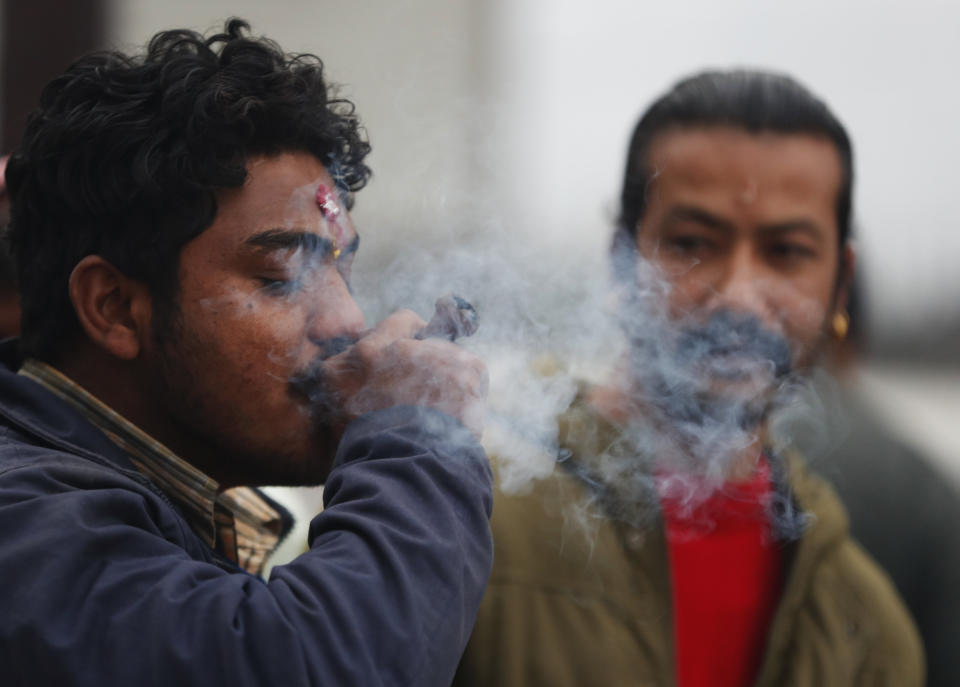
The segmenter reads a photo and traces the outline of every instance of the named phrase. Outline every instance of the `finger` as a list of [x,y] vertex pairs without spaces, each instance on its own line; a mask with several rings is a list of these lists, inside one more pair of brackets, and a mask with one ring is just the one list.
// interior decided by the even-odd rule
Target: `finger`
[[463,336],[470,336],[476,332],[478,325],[477,311],[469,302],[453,294],[439,298],[436,302],[434,315],[424,328],[414,336],[418,339],[433,338],[442,338],[452,341]]
[[412,339],[425,325],[424,320],[411,310],[401,310],[391,314],[362,336],[358,343],[375,348],[383,347],[399,339]]

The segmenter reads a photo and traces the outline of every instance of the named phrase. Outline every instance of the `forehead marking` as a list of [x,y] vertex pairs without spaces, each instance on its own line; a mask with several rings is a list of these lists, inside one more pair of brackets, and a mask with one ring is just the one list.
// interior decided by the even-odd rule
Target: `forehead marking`
[[334,246],[333,253],[333,257],[335,260],[339,258],[342,248],[343,236],[344,230],[339,220],[342,213],[342,209],[339,202],[339,195],[332,189],[324,184],[320,184],[316,190],[315,199],[323,217],[328,221],[332,228]]

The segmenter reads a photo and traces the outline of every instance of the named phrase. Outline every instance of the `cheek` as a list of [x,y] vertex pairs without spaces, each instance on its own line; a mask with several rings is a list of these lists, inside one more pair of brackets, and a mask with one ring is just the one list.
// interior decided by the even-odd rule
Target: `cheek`
[[706,266],[690,261],[667,260],[654,248],[642,242],[634,273],[637,288],[643,293],[649,293],[658,298],[665,298],[672,313],[677,314],[688,313],[705,303],[711,292],[709,275]]
[[269,296],[260,292],[249,293],[234,289],[217,296],[200,300],[192,323],[185,323],[205,341],[206,358],[218,358],[222,367],[230,368],[247,383],[253,383],[264,377],[271,379],[287,379],[291,370],[303,364],[306,352],[305,317],[301,307],[294,302]]
[[674,319],[681,319],[699,310],[705,299],[703,285],[689,280],[673,280],[669,285],[668,303],[670,316]]
[[829,315],[829,306],[830,292],[817,289],[803,289],[798,285],[788,284],[771,284],[769,295],[770,302],[784,331],[795,345],[796,351],[807,352],[818,343]]
[[684,317],[709,307],[716,293],[709,278],[703,272],[699,267],[682,271],[667,273],[661,270],[660,275],[662,281],[660,287],[668,305],[669,312],[672,317]]

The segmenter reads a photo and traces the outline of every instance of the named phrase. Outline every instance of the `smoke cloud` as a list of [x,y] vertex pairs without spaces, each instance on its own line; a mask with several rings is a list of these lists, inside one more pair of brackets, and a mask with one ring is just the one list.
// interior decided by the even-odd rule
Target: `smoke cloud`
[[[490,394],[484,444],[498,462],[501,486],[507,492],[519,492],[558,469],[575,470],[592,488],[589,504],[570,504],[580,520],[609,515],[640,526],[658,511],[658,495],[665,491],[693,510],[720,487],[739,453],[756,441],[759,421],[769,409],[782,409],[794,403],[803,380],[791,371],[791,346],[781,334],[767,330],[756,317],[728,311],[679,318],[668,315],[669,284],[651,263],[637,262],[634,281],[612,280],[607,262],[586,260],[571,250],[491,240],[490,236],[398,253],[388,265],[378,268],[376,280],[357,280],[357,299],[372,321],[404,306],[427,316],[437,295],[454,291],[474,304],[479,314],[479,332],[457,342],[483,358],[490,370]],[[557,421],[587,385],[628,379],[642,413],[625,425],[619,437],[587,464],[561,448]],[[803,527],[803,517],[793,511],[787,495],[777,495],[770,507],[777,517],[776,528],[791,537]],[[771,457],[771,469],[783,471],[777,457]]]

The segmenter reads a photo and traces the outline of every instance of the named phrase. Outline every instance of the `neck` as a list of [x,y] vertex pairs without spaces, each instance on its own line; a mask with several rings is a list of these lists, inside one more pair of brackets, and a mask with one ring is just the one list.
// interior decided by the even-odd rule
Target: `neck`
[[111,356],[88,344],[80,344],[67,360],[58,361],[54,366],[73,381],[135,426],[163,445],[177,456],[187,461],[219,482],[224,478],[214,461],[210,460],[212,453],[207,445],[183,432],[163,408],[162,402],[163,394],[156,381],[156,374],[151,375],[146,372],[142,361],[124,361]]
[[[611,385],[593,388],[589,393],[588,402],[603,418],[615,425],[624,425],[634,420],[652,417],[655,413],[641,401],[642,395],[635,393],[624,387]],[[752,440],[733,454],[723,477],[726,481],[742,481],[750,478],[755,470],[763,454],[767,429],[765,423],[756,428],[752,435]]]

